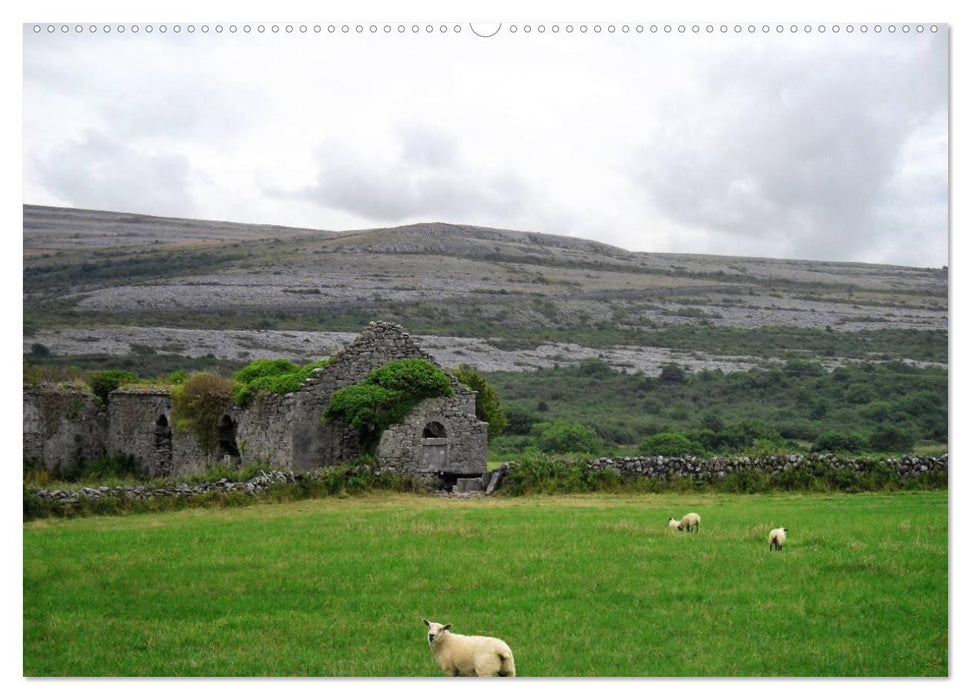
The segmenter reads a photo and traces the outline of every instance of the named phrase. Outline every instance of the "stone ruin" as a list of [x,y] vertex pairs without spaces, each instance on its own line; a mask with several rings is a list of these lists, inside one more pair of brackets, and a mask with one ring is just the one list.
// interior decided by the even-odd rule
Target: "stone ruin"
[[[171,397],[166,389],[157,387],[128,387],[111,392],[105,405],[87,390],[40,385],[24,387],[24,467],[42,467],[56,473],[67,473],[107,458],[129,460],[138,475],[146,477],[191,475],[204,472],[207,462],[193,435],[173,429]],[[299,473],[356,459],[362,455],[356,430],[341,421],[325,422],[321,419],[334,391],[361,381],[373,370],[391,361],[417,357],[439,364],[397,324],[373,321],[351,344],[334,355],[332,364],[319,369],[300,389],[287,395],[259,394],[246,408],[232,407],[220,421],[217,462],[233,465],[266,465]],[[475,417],[475,393],[442,368],[449,377],[455,395],[422,400],[401,422],[385,430],[376,449],[377,466],[413,474],[430,485],[447,488],[479,482],[486,470],[488,424]]]

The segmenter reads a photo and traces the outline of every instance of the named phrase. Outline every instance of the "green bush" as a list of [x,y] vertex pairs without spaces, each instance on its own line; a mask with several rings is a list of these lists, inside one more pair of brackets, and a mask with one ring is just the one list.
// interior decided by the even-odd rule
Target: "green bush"
[[582,424],[568,421],[557,421],[549,424],[539,424],[534,428],[539,431],[537,443],[542,451],[549,453],[579,453],[590,454],[598,452],[603,446],[602,441],[594,430]]
[[662,382],[669,383],[675,383],[680,384],[687,381],[687,374],[685,370],[675,363],[667,363],[662,368],[659,377]]
[[705,454],[705,448],[700,444],[679,433],[658,433],[643,440],[638,447],[640,454],[646,456],[675,456],[679,457],[690,456],[701,456]]
[[416,404],[425,399],[440,396],[450,396],[454,393],[447,375],[427,360],[417,359],[405,359],[388,363],[372,371],[364,381],[338,390],[332,395],[330,404],[323,417],[327,420],[342,419],[358,430],[361,446],[369,453],[375,448],[382,432],[388,427],[403,420]]
[[103,402],[107,401],[108,394],[116,389],[123,384],[137,382],[139,378],[137,375],[131,372],[120,370],[102,370],[91,373],[88,383],[93,393],[100,398]]
[[209,373],[195,373],[187,378],[182,384],[174,387],[171,392],[173,421],[176,429],[192,433],[196,438],[201,450],[207,459],[214,455],[219,444],[219,424],[221,419],[232,407],[234,385],[232,381],[221,376]]
[[297,365],[285,359],[257,359],[233,374],[233,378],[238,382],[247,383],[257,378],[290,373],[298,369]]
[[234,374],[233,377],[236,382],[234,389],[234,400],[238,406],[247,406],[255,396],[266,393],[285,394],[299,390],[318,368],[328,366],[333,360],[329,358],[299,366],[285,359],[266,360],[262,359],[254,361]]
[[463,364],[454,369],[453,373],[458,380],[476,392],[476,414],[479,420],[488,422],[488,435],[490,439],[502,433],[510,423],[502,406],[497,392],[494,387],[487,383],[479,371],[468,365]]
[[774,442],[780,441],[781,437],[777,431],[757,421],[741,421],[727,427],[719,436],[721,444],[736,450],[741,450],[753,446],[759,440]]
[[820,452],[849,453],[859,453],[863,451],[867,444],[866,438],[856,433],[844,433],[836,431],[828,431],[819,437],[813,445],[813,451]]
[[512,495],[567,493],[578,493],[596,491],[611,491],[618,490],[625,480],[613,470],[590,470],[583,461],[550,456],[534,450],[526,450],[508,474],[502,485],[502,493]]
[[912,450],[915,441],[913,435],[910,431],[896,426],[891,425],[879,427],[870,437],[869,446],[874,450],[880,452],[907,452]]
[[511,406],[505,410],[508,421],[506,433],[512,435],[529,435],[533,426],[540,421],[528,410],[515,406]]

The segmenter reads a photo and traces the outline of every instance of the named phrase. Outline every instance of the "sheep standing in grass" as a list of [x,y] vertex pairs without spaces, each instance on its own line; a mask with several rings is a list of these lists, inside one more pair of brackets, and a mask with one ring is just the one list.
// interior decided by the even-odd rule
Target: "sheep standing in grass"
[[770,531],[769,539],[770,551],[775,550],[781,551],[786,540],[786,534],[789,530],[786,528],[777,528]]
[[449,676],[516,676],[513,655],[509,646],[500,639],[482,636],[469,636],[451,633],[451,624],[444,625],[422,619],[428,630],[428,641],[430,649],[442,670]]
[[678,530],[686,530],[690,532],[693,530],[697,532],[700,528],[700,516],[696,513],[691,512],[683,516],[677,527]]
[[673,517],[671,517],[668,522],[668,526],[670,530],[680,529],[680,520]]

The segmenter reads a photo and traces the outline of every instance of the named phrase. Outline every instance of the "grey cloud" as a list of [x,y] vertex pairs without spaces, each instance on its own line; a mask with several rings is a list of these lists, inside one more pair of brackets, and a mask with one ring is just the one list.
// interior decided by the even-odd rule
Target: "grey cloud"
[[63,201],[79,207],[154,214],[187,215],[193,208],[188,182],[189,162],[185,156],[175,153],[150,153],[137,150],[100,132],[87,131],[80,140],[63,142],[43,153],[28,155],[27,166],[39,184]]
[[410,128],[399,133],[400,149],[388,162],[379,163],[334,143],[327,144],[315,153],[318,167],[317,182],[296,195],[324,207],[337,209],[363,217],[387,222],[416,217],[431,219],[458,220],[476,216],[509,215],[519,211],[527,195],[524,184],[514,173],[482,171],[474,164],[458,160],[456,143],[442,137],[428,138],[428,131]]
[[[269,113],[270,107],[258,87],[247,83],[244,76],[225,72],[212,65],[215,54],[207,54],[185,37],[167,36],[142,37],[134,41],[98,35],[69,38],[65,43],[25,41],[24,82],[25,100],[43,96],[53,97],[81,105],[97,119],[97,128],[122,138],[167,138],[197,141],[209,145],[231,142],[248,129],[261,123]],[[71,42],[75,39],[85,40],[85,49],[80,50]]]
[[414,164],[435,167],[453,166],[456,162],[458,146],[454,138],[439,129],[434,129],[425,124],[417,123],[401,124],[396,129],[401,148],[401,160]]
[[[900,168],[904,145],[914,131],[946,109],[946,75],[939,68],[947,63],[938,46],[913,60],[894,60],[872,55],[841,55],[785,56],[773,61],[771,55],[747,56],[720,64],[703,84],[710,100],[671,104],[661,136],[642,151],[641,184],[660,211],[676,222],[734,235],[732,242],[738,252],[770,249],[776,254],[833,259],[881,257],[873,250],[887,234],[887,219],[909,219],[908,211],[928,205],[925,196],[940,201],[940,191],[902,193],[891,186]],[[924,236],[946,238],[946,228],[924,225]]]

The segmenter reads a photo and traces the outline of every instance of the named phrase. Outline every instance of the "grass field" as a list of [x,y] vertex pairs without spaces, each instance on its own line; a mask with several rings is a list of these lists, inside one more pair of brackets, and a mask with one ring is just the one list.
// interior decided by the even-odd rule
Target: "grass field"
[[[441,676],[425,641],[421,617],[454,624],[454,632],[500,636],[512,646],[519,676],[939,676],[948,674],[947,493],[933,491],[826,495],[667,494],[452,500],[426,496],[388,495],[134,516],[35,521],[24,525],[24,674],[30,676],[167,676],[171,675],[266,676]],[[669,533],[665,520],[693,509],[703,516],[699,534]],[[790,528],[785,552],[768,552],[767,532],[776,525]]]

